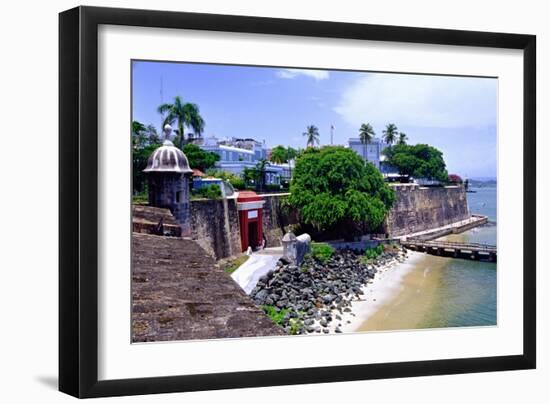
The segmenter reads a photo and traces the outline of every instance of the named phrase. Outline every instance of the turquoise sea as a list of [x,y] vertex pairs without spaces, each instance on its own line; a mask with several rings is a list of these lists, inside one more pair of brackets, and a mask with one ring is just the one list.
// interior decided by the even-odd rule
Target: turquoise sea
[[[464,326],[497,325],[497,263],[482,262],[457,259],[445,259],[446,263],[438,269],[441,271],[440,283],[432,313],[424,319],[422,327],[441,327]],[[467,193],[470,212],[489,216],[490,224],[448,238],[472,242],[497,245],[497,192],[496,188],[474,188],[475,193]]]

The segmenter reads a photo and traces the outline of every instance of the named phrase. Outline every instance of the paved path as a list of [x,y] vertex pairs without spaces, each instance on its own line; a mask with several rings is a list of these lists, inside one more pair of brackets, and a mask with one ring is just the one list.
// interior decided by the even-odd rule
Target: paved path
[[259,279],[270,271],[275,269],[277,261],[282,255],[282,249],[278,250],[270,251],[267,249],[258,253],[253,253],[248,260],[235,271],[231,276],[248,295],[256,285]]

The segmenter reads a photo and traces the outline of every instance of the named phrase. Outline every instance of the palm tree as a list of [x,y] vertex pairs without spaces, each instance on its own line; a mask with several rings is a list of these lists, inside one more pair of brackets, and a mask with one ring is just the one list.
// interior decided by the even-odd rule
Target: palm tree
[[307,126],[307,130],[303,134],[303,136],[306,136],[307,141],[306,146],[310,146],[314,148],[315,144],[319,144],[319,139],[320,137],[319,132],[317,127],[313,125],[309,125],[311,126]]
[[373,128],[369,123],[365,124],[363,123],[360,128],[359,131],[359,137],[361,142],[364,146],[363,151],[363,159],[366,160],[366,145],[370,143],[374,137],[375,135]]
[[400,132],[399,135],[397,142],[397,144],[401,145],[405,145],[408,139],[407,135],[403,132]]
[[269,162],[265,159],[261,159],[256,165],[254,169],[256,174],[257,184],[258,187],[259,185],[259,191],[263,191],[265,184],[265,180],[266,168],[269,164]]
[[386,128],[383,132],[384,141],[389,145],[391,146],[397,139],[397,135],[398,133],[396,125],[392,123],[391,123],[386,126]]
[[158,107],[158,112],[161,114],[167,114],[162,125],[173,124],[176,120],[179,128],[175,131],[178,135],[178,142],[181,148],[185,144],[184,130],[185,127],[191,128],[194,132],[194,135],[200,137],[204,129],[205,123],[200,114],[198,105],[191,103],[184,103],[180,96],[175,96],[173,104],[165,103]]

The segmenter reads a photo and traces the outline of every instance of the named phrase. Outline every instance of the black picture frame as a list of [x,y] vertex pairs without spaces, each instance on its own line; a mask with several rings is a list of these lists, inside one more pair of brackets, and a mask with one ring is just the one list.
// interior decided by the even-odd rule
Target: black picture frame
[[[59,390],[77,397],[97,397],[314,383],[525,369],[533,369],[536,365],[536,212],[536,37],[532,35],[463,31],[271,18],[109,8],[78,7],[59,14],[59,235]],[[367,40],[516,49],[523,50],[524,65],[523,90],[523,141],[524,153],[523,220],[523,351],[521,355],[324,367],[273,370],[98,381],[98,179],[98,28],[100,24],[201,30]]]

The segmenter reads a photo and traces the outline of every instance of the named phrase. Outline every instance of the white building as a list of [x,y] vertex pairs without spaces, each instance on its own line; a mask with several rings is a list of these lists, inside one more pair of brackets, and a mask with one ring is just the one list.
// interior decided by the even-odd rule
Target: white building
[[373,139],[368,143],[363,144],[359,138],[351,138],[348,140],[349,148],[353,150],[358,154],[365,160],[374,164],[376,168],[380,169],[381,155],[382,152],[388,145],[380,139],[376,138]]
[[[243,174],[245,168],[251,169],[256,167],[257,163],[263,159],[267,159],[267,149],[264,142],[260,142],[254,139],[248,138],[234,138],[221,140],[215,137],[205,138],[203,144],[199,146],[204,150],[218,154],[221,158],[216,164],[216,168],[239,175]],[[290,164],[278,164],[270,163],[266,167],[265,172],[266,184],[280,184],[282,180],[290,180],[291,168]]]

